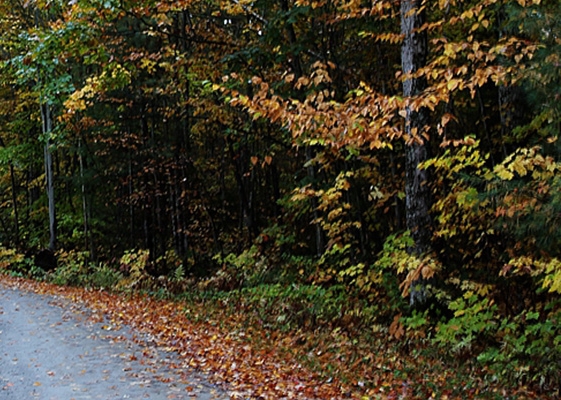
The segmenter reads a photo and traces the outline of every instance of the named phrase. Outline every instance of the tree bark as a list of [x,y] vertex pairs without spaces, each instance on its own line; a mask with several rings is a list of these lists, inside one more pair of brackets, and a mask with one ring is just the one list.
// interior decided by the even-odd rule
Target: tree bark
[[89,221],[90,210],[89,205],[87,199],[87,192],[85,182],[84,166],[83,155],[82,140],[79,138],[78,144],[80,176],[81,186],[82,208],[83,217],[84,241],[85,249],[90,251],[90,259],[94,259],[94,248],[93,244],[90,240],[90,236]]
[[[317,257],[320,258],[323,254],[326,248],[325,241],[325,236],[322,228],[320,224],[316,222],[313,224],[315,233],[315,252]],[[315,168],[312,162],[314,156],[312,146],[306,146],[305,150],[307,167],[307,174],[309,178],[313,185],[315,185],[316,177],[316,173]],[[311,198],[312,208],[312,215],[314,221],[318,221],[320,217],[320,213],[318,211],[318,200],[314,197]]]
[[[409,249],[410,253],[419,256],[428,252],[431,246],[431,221],[429,213],[431,202],[428,184],[428,174],[426,170],[420,170],[418,165],[429,158],[428,144],[418,139],[428,123],[428,112],[427,108],[415,109],[408,105],[406,109],[405,126],[405,135],[410,143],[406,148],[406,180],[405,184],[406,204],[406,223],[414,242],[413,248]],[[415,73],[426,65],[428,48],[426,32],[420,30],[425,21],[425,15],[421,8],[422,4],[421,0],[401,0],[401,28],[404,39],[401,52],[402,66],[405,77],[403,84],[403,93],[405,100],[416,96],[426,89],[427,84],[425,78],[415,76]],[[412,283],[410,290],[410,305],[415,306],[426,301],[426,283],[421,279]]]
[[14,168],[13,164],[10,161],[10,174],[12,193],[12,198],[14,217],[14,241],[16,246],[19,247],[20,243],[19,232],[19,211],[17,201],[17,187]]
[[54,176],[52,154],[50,147],[52,142],[51,143],[52,121],[51,108],[46,102],[41,105],[41,112],[43,133],[45,137],[44,152],[44,157],[46,181],[46,188],[48,200],[49,224],[50,239],[49,240],[49,250],[55,251],[57,239],[57,225],[55,201],[54,190]]
[[[10,176],[12,197],[13,208],[14,218],[14,232],[13,241],[16,247],[19,247],[20,243],[19,234],[19,210],[17,200],[17,186],[14,166],[12,160],[9,163]],[[5,148],[6,146],[2,138],[0,136],[0,146]]]

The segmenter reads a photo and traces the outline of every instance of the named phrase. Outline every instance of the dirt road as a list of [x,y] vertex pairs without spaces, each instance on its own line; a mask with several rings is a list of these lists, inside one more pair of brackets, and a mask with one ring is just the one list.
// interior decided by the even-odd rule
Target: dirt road
[[175,354],[153,346],[138,344],[150,339],[138,337],[126,327],[117,330],[105,321],[95,322],[90,319],[87,311],[68,301],[56,297],[25,292],[0,285],[0,399],[39,399],[43,400],[98,399],[227,399],[226,395],[194,372],[181,368]]

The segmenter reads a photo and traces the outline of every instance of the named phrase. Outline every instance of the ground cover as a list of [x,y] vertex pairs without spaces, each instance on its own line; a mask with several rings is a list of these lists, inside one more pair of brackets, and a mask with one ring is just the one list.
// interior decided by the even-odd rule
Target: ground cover
[[111,293],[104,290],[65,286],[2,275],[2,282],[26,290],[63,296],[93,310],[92,318],[109,321],[105,329],[118,331],[124,323],[148,335],[154,343],[179,353],[183,363],[209,376],[212,381],[225,387],[231,398],[296,399],[377,399],[518,398],[554,398],[554,395],[538,394],[525,387],[503,388],[481,370],[470,368],[468,360],[448,364],[436,358],[421,341],[410,342],[408,347],[387,338],[383,332],[369,335],[370,340],[365,342],[366,335],[353,337],[340,328],[280,330],[259,326],[258,319],[248,310],[227,303],[226,299],[186,300],[160,299],[146,294],[130,293]]

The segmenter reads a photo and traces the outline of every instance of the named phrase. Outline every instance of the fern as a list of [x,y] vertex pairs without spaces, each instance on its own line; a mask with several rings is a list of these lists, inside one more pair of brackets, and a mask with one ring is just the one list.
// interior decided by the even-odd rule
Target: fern
[[180,264],[174,271],[174,277],[175,281],[182,281],[185,277],[185,270],[183,264]]

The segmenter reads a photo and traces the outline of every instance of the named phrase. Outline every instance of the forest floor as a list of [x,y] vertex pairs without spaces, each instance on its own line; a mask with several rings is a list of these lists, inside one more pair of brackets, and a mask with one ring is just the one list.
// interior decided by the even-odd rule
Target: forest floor
[[[105,291],[61,286],[0,275],[0,302],[4,314],[0,316],[0,341],[10,341],[10,346],[3,345],[0,398],[12,398],[18,382],[23,382],[42,399],[50,399],[48,390],[59,373],[47,364],[36,368],[33,376],[26,376],[18,366],[17,357],[6,350],[19,340],[28,350],[35,345],[27,345],[22,341],[30,333],[13,331],[11,339],[3,337],[10,331],[14,313],[20,313],[27,307],[31,313],[44,313],[38,320],[31,314],[26,316],[26,321],[36,320],[31,330],[35,337],[51,337],[46,343],[38,344],[35,352],[61,356],[56,350],[64,342],[71,342],[78,335],[86,335],[90,342],[77,360],[86,366],[91,360],[95,373],[90,379],[107,382],[97,390],[88,394],[85,380],[87,368],[76,366],[73,371],[74,389],[85,388],[78,398],[98,398],[99,392],[116,393],[124,387],[135,390],[151,387],[154,391],[150,398],[165,398],[300,399],[443,399],[462,398],[511,399],[556,398],[545,394],[537,394],[524,387],[505,388],[486,380],[484,371],[453,369],[433,359],[425,359],[420,351],[412,349],[405,354],[396,350],[391,341],[375,344],[360,344],[337,329],[327,332],[278,332],[249,325],[243,315],[224,314],[218,303],[198,304],[156,299],[145,295],[109,293]],[[117,363],[112,374],[103,363],[110,354]],[[40,320],[58,312],[52,307],[60,307],[58,321]],[[69,361],[55,359],[50,361],[59,367]],[[5,366],[12,368],[13,378],[7,377]],[[18,301],[23,302],[17,311],[11,309]],[[70,311],[74,315],[71,322],[64,315]],[[129,379],[128,385],[118,386],[118,382]],[[135,391],[130,398],[143,398]],[[36,309],[43,302],[48,309]],[[95,342],[104,337],[105,345]]]
[[150,338],[134,332],[125,326],[118,330],[104,318],[93,317],[88,309],[58,295],[38,294],[17,287],[39,289],[32,285],[22,285],[22,281],[10,281],[8,286],[0,283],[0,399],[39,399],[43,400],[98,399],[190,399],[213,400],[228,399],[227,394],[208,382],[191,368],[181,366],[177,355],[159,346],[150,345]]

